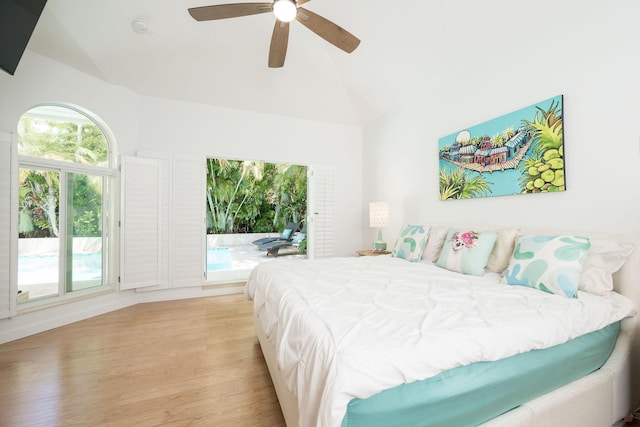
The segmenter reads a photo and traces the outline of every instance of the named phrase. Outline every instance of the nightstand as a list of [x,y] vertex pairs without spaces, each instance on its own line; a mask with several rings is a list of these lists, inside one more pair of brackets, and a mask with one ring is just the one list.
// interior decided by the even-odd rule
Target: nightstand
[[356,252],[358,256],[373,256],[386,255],[391,254],[391,251],[385,251],[363,250],[358,250]]

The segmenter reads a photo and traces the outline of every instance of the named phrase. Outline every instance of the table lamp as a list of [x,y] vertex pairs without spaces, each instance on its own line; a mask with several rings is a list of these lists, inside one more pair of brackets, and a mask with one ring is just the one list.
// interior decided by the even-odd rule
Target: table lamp
[[389,225],[389,204],[385,202],[371,202],[369,205],[370,223],[370,227],[377,228],[377,238],[373,245],[373,251],[376,252],[385,251],[388,245],[382,239],[382,235],[381,228]]

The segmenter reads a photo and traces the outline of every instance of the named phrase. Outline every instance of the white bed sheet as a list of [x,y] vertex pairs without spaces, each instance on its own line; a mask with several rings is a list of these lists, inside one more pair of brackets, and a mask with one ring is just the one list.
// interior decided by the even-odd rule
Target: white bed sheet
[[608,299],[580,292],[577,299],[570,299],[519,286],[509,286],[499,283],[497,276],[477,277],[453,273],[429,264],[411,263],[392,257],[353,257],[300,262],[285,260],[262,264],[254,269],[245,289],[246,296],[254,301],[254,309],[268,339],[275,345],[277,362],[287,386],[298,399],[300,425],[329,427],[341,424],[348,402],[354,398],[365,398],[385,389],[434,376],[445,370],[475,362],[496,360],[535,349],[547,348],[599,329],[634,313],[636,307],[626,298],[613,292]]

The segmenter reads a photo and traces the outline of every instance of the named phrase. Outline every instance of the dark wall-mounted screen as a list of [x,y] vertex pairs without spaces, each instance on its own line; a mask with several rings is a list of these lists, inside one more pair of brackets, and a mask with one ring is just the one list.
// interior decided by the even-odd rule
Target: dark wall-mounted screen
[[47,0],[0,0],[0,68],[13,75],[23,54],[44,7]]

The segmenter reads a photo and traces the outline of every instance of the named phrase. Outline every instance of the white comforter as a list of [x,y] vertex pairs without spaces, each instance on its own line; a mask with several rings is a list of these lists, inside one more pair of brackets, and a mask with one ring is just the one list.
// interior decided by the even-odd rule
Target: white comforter
[[578,299],[570,299],[519,286],[502,285],[496,277],[481,278],[453,273],[429,264],[413,263],[390,257],[355,257],[307,261],[280,260],[262,264],[253,270],[245,290],[246,297],[254,300],[254,308],[268,339],[275,345],[278,365],[289,388],[298,399],[300,426],[340,426],[349,401],[354,398],[366,398],[384,389],[437,375],[441,371],[476,362],[496,360],[534,349],[547,348],[601,328],[634,313],[636,308],[628,299],[614,292],[608,299],[580,292]]

